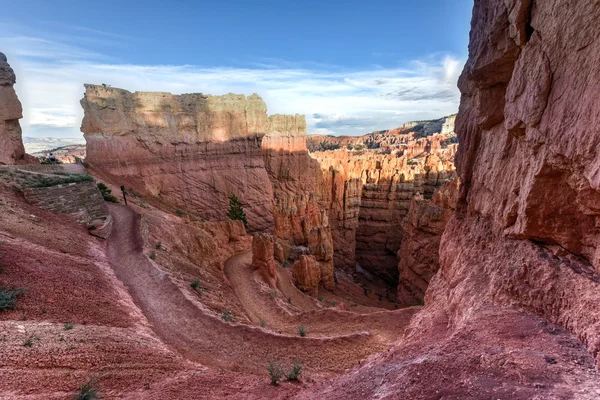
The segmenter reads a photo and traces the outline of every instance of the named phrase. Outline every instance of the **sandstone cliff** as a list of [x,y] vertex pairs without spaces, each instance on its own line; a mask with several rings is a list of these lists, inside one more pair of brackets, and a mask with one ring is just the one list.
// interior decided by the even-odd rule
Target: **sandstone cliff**
[[402,238],[400,249],[397,254],[399,274],[397,296],[397,303],[407,306],[418,304],[422,301],[430,281],[439,269],[439,249],[441,237],[449,220],[453,216],[456,205],[459,183],[458,178],[450,180],[436,190],[431,200],[427,200],[420,196],[413,197],[407,214],[401,224]]
[[366,363],[362,368],[303,397],[341,399],[356,396],[366,397],[430,399],[434,398],[597,399],[599,391],[597,367],[600,363],[600,325],[598,319],[600,296],[598,221],[600,210],[600,167],[598,145],[600,138],[600,63],[600,6],[596,0],[475,0],[468,59],[458,84],[463,95],[455,127],[460,141],[456,162],[461,185],[454,217],[448,223],[440,243],[440,269],[432,279],[425,297],[425,308],[413,320],[408,331],[393,350]]
[[329,206],[327,197],[322,194],[323,180],[318,162],[309,156],[306,144],[306,125],[304,116],[293,116],[275,115],[270,117],[270,123],[267,133],[262,142],[262,147],[265,166],[271,180],[274,195],[273,210],[275,221],[275,234],[288,247],[292,246],[288,254],[295,258],[296,252],[294,248],[299,246],[308,248],[308,252],[315,257],[320,273],[320,280],[326,288],[332,289],[334,284],[333,273],[334,269],[333,260],[334,246],[326,210]]
[[123,185],[130,191],[150,198],[173,210],[180,209],[203,218],[214,220],[225,219],[230,194],[235,193],[244,206],[250,231],[273,232],[288,248],[288,256],[297,257],[297,246],[307,247],[321,268],[323,284],[330,289],[333,285],[333,247],[325,206],[320,204],[319,189],[322,179],[318,163],[309,156],[306,147],[306,125],[304,116],[267,115],[265,104],[259,96],[228,95],[220,96],[139,92],[131,93],[126,90],[96,85],[86,85],[85,97],[81,101],[85,114],[81,129],[87,141],[87,161],[92,172],[116,185]]
[[[450,224],[442,240],[441,261],[443,274],[439,274],[437,288],[450,287],[460,275],[465,293],[454,301],[470,302],[473,297],[485,295],[501,304],[517,305],[563,325],[583,341],[595,357],[600,350],[600,326],[591,316],[598,304],[599,238],[598,219],[600,215],[600,155],[597,144],[600,139],[600,101],[597,95],[600,84],[600,66],[596,60],[600,50],[600,9],[597,1],[486,1],[475,2],[468,61],[459,80],[462,97],[456,127],[461,143],[456,158],[458,171],[462,182],[456,217]],[[467,287],[475,276],[483,280],[476,293]],[[475,259],[484,273],[467,267]]]
[[196,212],[206,219],[225,219],[230,193],[236,194],[245,206],[250,231],[272,229],[273,219],[271,200],[273,196],[270,181],[264,166],[261,149],[261,137],[265,134],[269,122],[264,102],[256,95],[246,97],[242,95],[207,96],[200,94],[173,95],[168,93],[129,92],[125,90],[86,84],[86,93],[81,102],[85,112],[81,128],[87,143],[87,160],[91,170],[111,182],[140,194],[152,196],[174,207]]
[[[335,150],[315,151],[310,154],[320,163],[324,178],[323,198],[328,199],[329,219],[333,235],[336,267],[354,269],[356,263],[387,281],[391,285],[398,283],[398,266],[397,255],[402,239],[401,223],[407,214],[413,196],[419,194],[429,200],[436,189],[452,176],[454,169],[453,159],[457,146],[453,130],[454,116],[430,122],[410,123],[391,131],[378,132],[357,138],[358,142]],[[340,144],[347,138],[341,137]],[[324,149],[330,145],[324,143]]]
[[18,120],[22,118],[22,107],[20,102],[13,87],[16,81],[16,77],[14,72],[8,63],[5,55],[0,52],[0,164],[24,164],[38,162],[35,158],[27,155],[23,145],[21,128]]

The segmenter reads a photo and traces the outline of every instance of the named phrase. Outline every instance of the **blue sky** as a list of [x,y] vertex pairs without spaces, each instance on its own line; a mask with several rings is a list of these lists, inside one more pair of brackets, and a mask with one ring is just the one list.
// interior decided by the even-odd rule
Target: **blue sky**
[[79,101],[83,93],[83,83],[104,83],[130,90],[165,91],[176,93],[203,92],[217,95],[230,92],[248,94],[257,93],[265,99],[269,113],[306,113],[309,133],[340,134],[360,134],[396,126],[409,120],[434,118],[456,112],[459,98],[455,83],[466,59],[472,0],[388,1],[379,0],[363,1],[210,0],[200,1],[26,1],[5,3],[0,18],[0,51],[5,53],[17,74],[17,92],[24,106],[23,132],[25,136],[78,137],[82,112]]

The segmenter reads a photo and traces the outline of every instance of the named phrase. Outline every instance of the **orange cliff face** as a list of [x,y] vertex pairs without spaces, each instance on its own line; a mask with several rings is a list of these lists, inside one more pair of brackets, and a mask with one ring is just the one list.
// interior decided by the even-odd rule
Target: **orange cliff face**
[[597,367],[600,363],[600,261],[599,252],[600,184],[598,143],[600,139],[600,63],[600,9],[597,1],[475,0],[473,11],[468,60],[458,83],[462,96],[455,127],[460,143],[455,161],[461,184],[455,212],[442,235],[439,256],[440,267],[427,289],[424,308],[412,321],[405,335],[389,353],[375,357],[357,370],[305,395],[304,398],[340,399],[358,397],[429,399],[434,398],[597,399],[600,388]]
[[333,233],[336,267],[354,270],[356,264],[386,280],[391,285],[398,283],[398,261],[397,256],[404,234],[402,222],[408,213],[413,196],[420,195],[430,200],[435,190],[453,175],[454,167],[453,159],[457,145],[453,129],[454,115],[440,120],[406,124],[396,130],[377,132],[353,139],[350,143],[347,137],[309,137],[310,147],[314,149],[336,149],[311,152],[311,156],[318,160],[324,175],[323,198],[329,198],[329,220]]
[[5,55],[0,52],[0,165],[39,163],[35,158],[26,154],[23,146],[21,129],[19,121],[23,116],[22,106],[13,87],[16,82],[16,76],[13,70],[8,63]]
[[129,92],[125,90],[101,86],[86,85],[86,93],[81,102],[85,112],[81,128],[87,143],[87,161],[92,171],[111,182],[143,195],[151,196],[174,207],[198,211],[202,217],[209,219],[225,219],[230,193],[236,194],[244,204],[251,231],[269,230],[273,225],[271,184],[262,159],[261,138],[266,132],[268,121],[265,103],[256,95],[247,97],[241,95],[209,96],[198,94],[171,95],[167,93]]
[[318,188],[322,179],[318,163],[309,156],[306,147],[306,125],[304,116],[273,115],[267,116],[265,104],[258,95],[247,96],[230,94],[222,96],[195,94],[174,95],[166,93],[134,92],[99,85],[86,85],[85,97],[81,101],[85,114],[81,128],[87,143],[87,161],[92,172],[106,180],[172,209],[179,208],[210,220],[225,220],[231,192],[238,196],[246,212],[249,231],[274,233],[287,250],[285,255],[293,261],[298,255],[298,247],[305,248],[316,258],[321,269],[322,283],[330,289],[333,285],[333,246],[326,213],[320,203]]

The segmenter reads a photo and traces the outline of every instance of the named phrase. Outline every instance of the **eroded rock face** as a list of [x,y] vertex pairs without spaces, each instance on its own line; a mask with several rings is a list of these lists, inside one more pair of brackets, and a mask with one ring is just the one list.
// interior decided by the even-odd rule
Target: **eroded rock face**
[[308,248],[308,252],[315,258],[321,271],[320,278],[324,286],[329,289],[334,288],[333,269],[333,240],[327,212],[329,205],[327,196],[322,194],[323,180],[319,163],[309,156],[306,145],[306,125],[304,116],[293,116],[275,115],[270,117],[271,122],[267,134],[263,139],[262,144],[265,165],[272,183],[274,197],[273,208],[275,223],[275,235],[290,246],[299,246]]
[[431,200],[427,200],[420,196],[413,197],[408,213],[401,224],[402,236],[402,243],[397,254],[398,260],[399,279],[397,297],[397,303],[408,306],[418,304],[422,301],[429,283],[439,268],[439,249],[441,237],[448,222],[454,213],[458,194],[459,180],[455,177],[437,189],[434,193]]
[[271,184],[262,159],[261,138],[266,133],[269,123],[264,102],[256,95],[246,97],[242,95],[206,96],[199,94],[172,95],[168,93],[130,92],[120,89],[86,84],[86,93],[81,102],[85,112],[81,128],[87,143],[87,160],[92,171],[109,181],[138,193],[152,196],[172,206],[198,212],[207,219],[225,219],[230,194],[234,193],[243,202],[250,231],[268,231],[273,227],[272,197]]
[[113,184],[122,185],[136,193],[154,198],[172,208],[179,208],[210,220],[225,220],[231,192],[239,198],[245,210],[250,231],[270,232],[290,246],[307,246],[323,268],[324,285],[331,288],[333,284],[333,248],[325,205],[320,196],[322,177],[318,163],[309,156],[306,147],[306,123],[303,115],[266,115],[266,104],[256,95],[246,97],[242,95],[207,96],[200,94],[173,95],[168,93],[131,92],[106,86],[86,85],[86,93],[81,102],[85,112],[82,128],[87,144],[87,160],[92,171]]
[[311,296],[316,297],[318,294],[318,287],[321,280],[321,270],[314,256],[305,255],[301,255],[293,264],[292,269],[294,283],[296,287]]
[[[356,263],[392,284],[398,283],[398,264],[397,255],[402,239],[401,224],[409,209],[412,197],[418,193],[428,200],[436,189],[452,176],[454,169],[453,159],[457,145],[453,130],[454,116],[423,123],[410,123],[391,131],[376,132],[356,139],[349,145],[354,150],[348,150],[343,145],[340,149],[314,152],[310,155],[319,161],[324,176],[323,197],[329,201],[329,218],[334,241],[336,267],[354,269]],[[323,137],[311,138],[313,148],[319,144],[323,148],[331,147],[332,143],[345,144],[348,138],[326,137],[327,141],[322,141]]]
[[274,255],[274,244],[275,240],[272,235],[259,233],[254,235],[252,242],[252,264],[255,269],[257,269],[264,280],[270,286],[274,288],[276,287],[277,278],[276,273],[276,265]]
[[[598,397],[598,371],[590,365],[600,365],[600,293],[598,224],[600,197],[600,98],[597,94],[600,88],[600,8],[596,0],[569,1],[565,0],[475,0],[468,60],[458,84],[463,95],[455,126],[460,142],[456,160],[461,185],[455,216],[448,222],[440,243],[440,270],[432,279],[425,297],[425,308],[412,321],[407,333],[393,350],[343,378],[310,394],[316,398],[375,397],[430,399],[442,395],[457,398],[564,398],[593,399]],[[457,381],[470,383],[458,388]],[[390,369],[390,365],[406,366]]]
[[0,164],[9,165],[35,163],[36,159],[26,154],[23,146],[21,129],[19,121],[22,117],[22,107],[20,102],[13,87],[16,81],[16,76],[13,70],[8,63],[5,55],[0,52]]
[[[600,88],[600,66],[596,61],[600,48],[599,8],[597,1],[580,1],[575,5],[566,1],[508,1],[477,1],[473,13],[469,59],[459,81],[462,97],[456,128],[462,142],[457,155],[457,166],[463,184],[459,198],[458,217],[442,240],[442,268],[448,271],[463,271],[469,259],[489,257],[500,248],[523,247],[521,251],[506,253],[485,266],[496,271],[484,285],[500,302],[520,305],[568,328],[582,339],[595,356],[600,348],[597,341],[600,325],[589,319],[594,310],[589,307],[590,296],[597,297],[598,287],[594,278],[600,267],[599,254],[600,155],[597,145],[600,139],[600,102],[597,93]],[[490,236],[456,254],[461,235],[468,233],[471,238],[479,232]],[[491,286],[493,276],[504,276],[507,280],[502,289]],[[572,271],[591,279],[582,281]],[[551,286],[542,276],[553,276]],[[449,280],[452,274],[442,274],[439,278]]]

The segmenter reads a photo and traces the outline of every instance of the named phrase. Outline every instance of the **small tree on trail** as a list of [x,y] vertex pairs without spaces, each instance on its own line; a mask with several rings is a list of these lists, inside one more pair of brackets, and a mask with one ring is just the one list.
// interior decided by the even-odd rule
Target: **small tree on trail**
[[231,194],[229,200],[229,209],[226,215],[232,220],[241,220],[244,224],[245,227],[247,227],[247,221],[246,216],[241,203],[235,194]]

